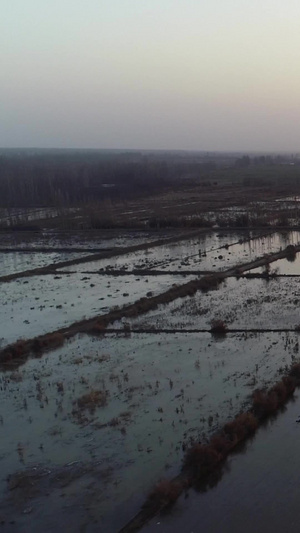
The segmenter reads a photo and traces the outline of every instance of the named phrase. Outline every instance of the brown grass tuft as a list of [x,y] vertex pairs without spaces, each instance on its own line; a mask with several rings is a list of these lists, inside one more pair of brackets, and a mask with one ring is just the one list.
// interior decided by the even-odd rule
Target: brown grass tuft
[[187,452],[185,458],[184,465],[188,468],[192,468],[193,472],[197,477],[206,475],[213,471],[223,458],[223,456],[219,453],[212,446],[208,445],[197,444],[190,448]]
[[55,333],[51,333],[35,338],[32,345],[32,350],[35,352],[39,352],[46,349],[55,348],[59,347],[63,345],[65,340],[64,335],[58,332],[53,332]]
[[285,376],[282,378],[282,382],[284,383],[287,393],[287,397],[292,395],[294,392],[296,388],[296,379],[291,376]]
[[175,480],[171,480],[163,479],[156,484],[153,490],[150,494],[146,502],[145,506],[152,505],[159,508],[174,504],[180,495],[183,489],[183,484]]
[[232,443],[236,444],[243,441],[248,437],[255,432],[258,427],[258,421],[256,417],[250,412],[246,412],[239,415],[232,421],[225,425],[223,431],[228,437]]
[[262,419],[267,417],[275,413],[278,408],[279,404],[277,393],[273,391],[271,392],[267,392],[263,390],[256,390],[253,395],[253,409],[254,413],[257,417]]
[[211,328],[210,330],[212,334],[220,336],[225,335],[227,335],[226,334],[228,330],[227,326],[223,320],[217,319],[213,319],[211,322]]
[[296,257],[297,251],[295,246],[290,244],[290,245],[287,246],[285,250],[287,259],[291,261],[294,261]]
[[299,363],[294,363],[290,369],[289,374],[292,377],[296,378],[298,381],[300,378],[300,363],[298,362]]
[[228,438],[224,433],[219,433],[214,435],[213,435],[210,441],[210,444],[212,447],[216,452],[224,457],[228,454],[229,450],[232,448],[232,444]]
[[221,282],[221,278],[217,276],[210,275],[208,276],[204,276],[201,280],[200,278],[199,285],[200,289],[204,292],[206,292],[210,290],[217,290]]
[[103,407],[107,405],[108,392],[103,390],[93,390],[88,393],[84,395],[77,399],[76,403],[79,409],[83,410],[87,409],[91,412],[95,411],[96,407]]

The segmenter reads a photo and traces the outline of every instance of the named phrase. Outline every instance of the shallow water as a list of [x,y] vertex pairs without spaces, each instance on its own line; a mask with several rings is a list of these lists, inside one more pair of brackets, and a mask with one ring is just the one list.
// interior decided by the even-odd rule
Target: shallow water
[[267,280],[263,279],[227,278],[216,290],[205,293],[198,291],[194,296],[179,299],[165,306],[161,305],[155,310],[131,320],[132,329],[143,328],[163,329],[167,328],[180,329],[210,329],[212,320],[216,319],[224,321],[228,327],[248,330],[252,328],[266,329],[294,329],[299,323],[299,316],[297,309],[300,303],[300,278],[278,278]]
[[276,252],[290,244],[300,243],[300,232],[295,231],[286,233],[269,233],[263,236],[257,236],[257,232],[239,232],[229,231],[219,233],[211,232],[205,233],[193,238],[134,252],[117,257],[88,262],[83,265],[66,267],[63,271],[71,271],[77,268],[82,272],[88,272],[109,269],[117,270],[125,269],[129,272],[135,269],[150,269],[170,271],[186,271],[190,272],[201,271],[221,271],[242,263],[250,262],[263,255]]
[[[300,276],[300,256],[299,252],[293,260],[289,260],[285,258],[275,261],[270,264],[270,268],[269,270],[270,274],[274,273],[278,275],[289,275]],[[267,269],[264,267],[261,267],[251,270],[251,273],[264,273]]]
[[1,284],[0,331],[0,345],[4,346],[21,338],[31,338],[44,333],[50,332],[69,325],[84,318],[91,318],[105,314],[113,307],[131,303],[148,294],[156,295],[169,289],[173,283],[182,282],[182,276],[132,277],[125,278],[111,276],[85,275],[75,273],[62,275],[43,275],[24,278]]
[[299,471],[300,465],[299,450],[300,428],[296,421],[299,417],[300,409],[299,392],[294,402],[289,403],[284,414],[279,414],[275,420],[259,430],[255,438],[247,445],[244,453],[235,455],[230,458],[221,480],[217,486],[205,493],[200,494],[190,491],[188,499],[181,498],[169,516],[158,516],[141,530],[146,533],[188,533],[202,531],[213,533],[230,533],[234,531],[242,531],[248,533],[263,533],[270,531],[277,533],[299,531],[300,512],[299,501],[300,494],[299,483]]
[[[65,530],[116,531],[137,512],[144,498],[158,479],[179,473],[184,446],[192,439],[200,439],[202,434],[209,435],[248,404],[252,389],[274,382],[300,353],[297,333],[230,334],[218,340],[208,333],[136,334],[129,336],[120,331],[119,335],[109,335],[99,338],[77,336],[59,349],[27,362],[14,371],[0,374],[1,492],[0,518],[5,520],[5,529],[13,533],[51,531],[59,524]],[[172,275],[119,277],[79,273],[91,264],[74,266],[78,273],[32,277],[2,284],[0,315],[2,346],[21,337],[29,338],[62,327],[82,318],[105,313],[114,306],[132,302],[148,293],[159,294],[176,283],[185,282],[192,278]],[[297,306],[300,301],[300,279],[252,280],[230,278],[215,291],[178,300],[130,322],[133,327],[208,328],[213,317],[223,319],[232,327],[294,327],[298,323]],[[213,262],[217,248],[229,244],[228,250],[236,261],[277,250],[297,241],[300,233],[276,234],[246,243],[236,243],[237,233],[211,234],[187,241],[157,248],[153,253],[144,253],[107,260],[108,264],[132,268],[136,265],[172,268],[183,261],[194,268],[193,261],[201,245],[206,246]],[[31,473],[36,468],[35,494],[27,493],[20,486],[8,491],[7,476],[17,473]],[[76,413],[77,399],[94,390],[105,393],[106,404]],[[214,531],[208,516],[204,531]],[[167,531],[177,531],[172,520]],[[193,523],[190,531],[199,531]],[[233,530],[240,531],[237,521]],[[15,523],[10,524],[13,515]]]
[[[30,338],[71,324],[83,318],[89,318],[107,313],[113,307],[131,303],[147,294],[158,294],[170,288],[174,282],[182,283],[182,277],[165,275],[152,277],[142,276],[138,278],[129,275],[126,281],[122,277],[75,274],[36,276],[23,280],[15,280],[2,286],[2,305],[0,309],[0,339],[3,346],[20,338]],[[207,293],[198,292],[192,297],[182,298],[133,319],[127,319],[133,329],[210,329],[212,320],[217,319],[223,320],[230,328],[247,329],[256,328],[293,329],[300,323],[296,309],[300,301],[300,278],[280,278],[267,281],[263,279],[242,279],[228,278],[218,290]],[[112,326],[123,328],[122,323],[117,322]],[[188,276],[183,281],[188,282]]]
[[39,232],[20,232],[0,233],[0,248],[17,248],[21,250],[24,248],[30,248],[34,251],[35,248],[46,248],[58,250],[68,248],[71,252],[73,248],[87,250],[91,249],[95,250],[112,249],[116,247],[123,247],[142,244],[146,242],[151,242],[156,240],[170,237],[174,233],[166,232],[162,233],[139,231],[133,231],[129,232],[123,231],[79,231],[62,231],[58,232],[51,230],[44,230]]
[[31,252],[9,252],[1,253],[0,251],[0,271],[2,276],[18,273],[28,270],[43,267],[63,261],[77,259],[89,255],[82,252],[77,253],[75,252],[51,252],[47,253]]
[[[226,234],[209,233],[200,234],[199,236],[172,243],[168,243],[145,250],[140,250],[116,257],[89,262],[83,265],[79,265],[80,271],[95,271],[108,268],[116,269],[125,268],[129,271],[136,269],[166,269],[169,265],[171,270],[176,270],[182,261],[189,257],[198,258],[200,249],[209,251],[216,250],[228,243],[234,243],[239,237],[236,233]],[[65,271],[72,270],[72,267],[66,267]]]
[[[64,523],[70,527],[75,516],[83,522],[88,520],[90,531],[97,531],[94,520],[103,525],[105,531],[117,531],[110,524],[118,522],[118,528],[138,510],[140,502],[159,478],[178,472],[183,454],[182,443],[212,432],[242,408],[254,388],[277,379],[278,368],[291,364],[297,339],[295,335],[268,334],[258,335],[229,335],[221,341],[213,340],[209,334],[179,334],[175,335],[133,335],[129,337],[108,335],[102,338],[78,336],[61,348],[39,358],[29,360],[17,370],[0,374],[1,472],[0,486],[2,495],[1,515],[6,517],[13,509],[16,525],[12,525],[12,531],[26,531],[30,521],[30,530],[38,531],[44,515],[43,531],[51,531],[54,510],[57,523]],[[41,482],[36,482],[37,493],[27,500],[23,490],[7,491],[7,476],[34,467],[46,473]],[[73,413],[76,400],[92,390],[107,391],[107,403],[92,410],[83,410],[82,418]],[[74,471],[75,481],[62,486],[59,481],[61,468]],[[81,465],[87,465],[82,475],[75,470]],[[10,500],[18,494],[18,502]],[[28,516],[23,512],[32,509]],[[90,468],[96,473],[93,478]]]

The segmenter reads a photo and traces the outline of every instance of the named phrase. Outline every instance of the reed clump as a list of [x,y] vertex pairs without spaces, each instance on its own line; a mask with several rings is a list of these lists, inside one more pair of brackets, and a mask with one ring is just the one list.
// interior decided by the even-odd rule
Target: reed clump
[[297,381],[297,385],[298,384],[300,383],[300,362],[296,363],[294,363],[291,367],[289,372],[289,376],[293,378]]
[[82,410],[88,409],[90,412],[94,412],[97,407],[103,407],[107,405],[108,396],[108,392],[104,390],[93,390],[88,393],[84,395],[77,399],[76,404],[79,409]]
[[223,431],[233,445],[234,446],[243,441],[251,435],[253,435],[257,429],[259,424],[257,418],[250,412],[246,412],[238,415],[233,421],[229,422],[224,426]]
[[287,260],[294,261],[296,257],[297,251],[295,246],[291,244],[287,246],[285,250]]
[[55,333],[51,333],[41,336],[40,336],[34,339],[32,345],[32,349],[34,352],[38,352],[42,351],[46,349],[51,349],[59,347],[63,345],[65,340],[65,339],[64,335],[58,332],[53,332]]
[[293,378],[293,372],[298,372],[300,377],[300,368],[294,369],[292,367],[290,371],[290,375],[284,377],[270,389],[266,391],[262,389],[254,391],[253,396],[253,413],[260,419],[264,419],[274,414],[279,408],[283,406],[294,392],[296,386],[296,382]]
[[211,444],[202,444],[198,443],[188,450],[185,457],[184,462],[184,468],[192,471],[192,475],[197,478],[206,476],[215,470],[224,457],[223,453],[219,453]]
[[149,495],[143,507],[152,507],[158,509],[169,506],[175,503],[184,488],[184,484],[178,480],[174,480],[162,479],[157,483],[152,491]]
[[223,320],[219,319],[213,319],[211,322],[211,330],[210,328],[211,333],[217,336],[221,336],[226,335],[226,334],[228,330],[226,323]]

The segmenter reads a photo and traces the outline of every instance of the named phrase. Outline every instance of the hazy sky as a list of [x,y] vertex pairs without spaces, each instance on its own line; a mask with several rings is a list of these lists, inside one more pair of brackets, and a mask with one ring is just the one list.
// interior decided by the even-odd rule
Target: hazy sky
[[0,147],[39,147],[142,148],[219,150],[277,150],[300,151],[300,0],[1,0],[0,10]]

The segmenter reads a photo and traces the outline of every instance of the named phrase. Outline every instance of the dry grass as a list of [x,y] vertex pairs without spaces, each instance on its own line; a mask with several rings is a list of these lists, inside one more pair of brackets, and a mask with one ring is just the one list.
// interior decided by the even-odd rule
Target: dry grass
[[103,407],[107,405],[108,396],[108,392],[103,390],[93,390],[88,393],[84,395],[77,399],[75,403],[80,410],[88,410],[93,413],[97,407]]
[[254,412],[260,420],[261,419],[266,418],[276,412],[278,408],[278,398],[276,392],[270,392],[262,390],[256,390],[253,395],[253,408]]
[[296,385],[293,375],[295,375],[299,372],[300,377],[300,365],[298,364],[292,367],[290,371],[290,376],[285,376],[268,391],[262,390],[256,390],[253,394],[253,412],[258,418],[263,419],[273,414],[282,406],[286,403],[289,398],[294,392]]
[[225,434],[234,445],[240,443],[251,435],[254,434],[258,427],[258,420],[253,414],[249,412],[245,412],[240,414],[232,421],[228,423],[224,426],[223,430]]
[[38,352],[42,351],[46,349],[53,349],[59,347],[63,345],[65,340],[64,335],[58,332],[53,332],[55,333],[50,333],[36,338],[33,342],[32,349],[34,352]]
[[219,276],[215,275],[210,275],[208,276],[204,276],[199,282],[199,288],[204,292],[206,292],[210,290],[217,290],[222,280]]
[[294,392],[297,382],[296,377],[300,385],[300,362],[293,365],[288,376],[285,376],[271,388],[268,390],[258,390],[254,391],[252,399],[252,407],[250,411],[237,415],[235,419],[225,424],[222,430],[216,434],[212,436],[208,444],[203,444],[199,443],[191,447],[187,452],[185,456],[183,470],[194,481],[203,481],[219,468],[230,452],[238,445],[254,434],[258,428],[260,422],[275,414],[277,410],[285,404]]
[[28,344],[26,340],[20,339],[15,343],[9,346],[8,346],[2,350],[1,355],[1,362],[5,362],[20,358],[26,354],[28,348]]
[[183,484],[175,480],[171,480],[163,479],[155,485],[153,490],[150,494],[144,506],[144,507],[148,507],[161,508],[170,505],[174,504],[180,495],[183,489]]
[[291,368],[289,374],[289,375],[297,380],[300,380],[300,363],[294,363]]
[[211,330],[210,328],[211,333],[217,336],[219,336],[226,335],[226,334],[228,330],[226,323],[222,320],[218,319],[213,319],[211,322]]
[[210,445],[203,445],[199,443],[195,445],[187,451],[184,461],[184,466],[189,469],[193,469],[193,475],[196,477],[201,477],[207,475],[213,471],[219,464],[223,458],[223,455],[220,453]]
[[295,246],[290,244],[286,247],[285,251],[287,259],[291,261],[294,261],[296,257],[297,251]]

